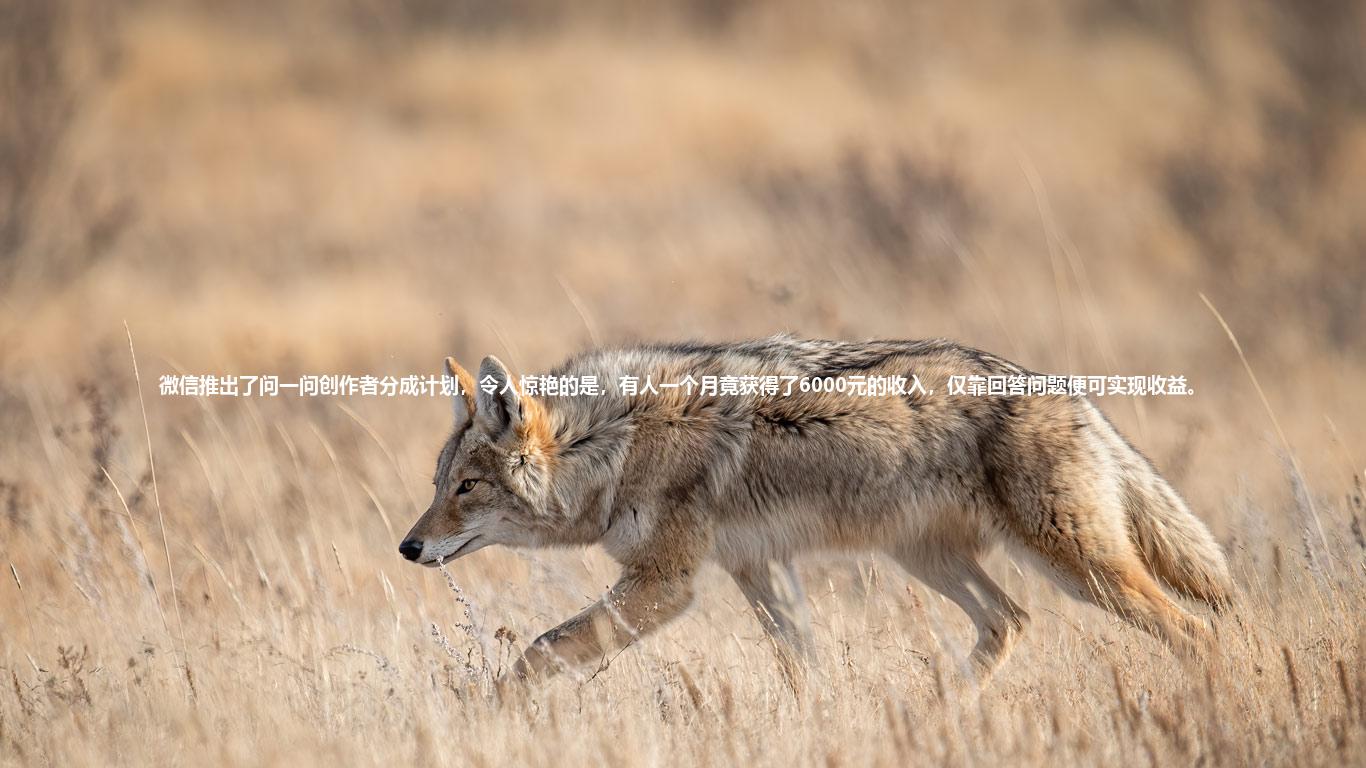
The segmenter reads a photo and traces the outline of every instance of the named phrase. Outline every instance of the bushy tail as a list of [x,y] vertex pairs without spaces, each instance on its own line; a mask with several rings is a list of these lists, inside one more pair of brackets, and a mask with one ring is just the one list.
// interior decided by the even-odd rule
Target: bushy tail
[[1194,515],[1177,492],[1148,466],[1146,476],[1125,486],[1125,504],[1131,533],[1149,570],[1163,583],[1177,592],[1208,604],[1218,612],[1232,604],[1233,587],[1225,556],[1205,524]]

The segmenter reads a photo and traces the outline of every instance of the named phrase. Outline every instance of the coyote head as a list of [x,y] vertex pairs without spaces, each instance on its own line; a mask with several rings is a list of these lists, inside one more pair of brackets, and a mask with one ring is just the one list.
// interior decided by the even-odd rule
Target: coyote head
[[448,372],[459,382],[459,390],[453,397],[454,427],[438,458],[433,482],[435,487],[434,500],[400,544],[400,553],[409,560],[431,567],[494,544],[521,546],[537,544],[536,521],[542,508],[553,457],[553,441],[544,406],[520,392],[503,364],[491,355],[481,362],[478,381],[450,357],[444,361]]

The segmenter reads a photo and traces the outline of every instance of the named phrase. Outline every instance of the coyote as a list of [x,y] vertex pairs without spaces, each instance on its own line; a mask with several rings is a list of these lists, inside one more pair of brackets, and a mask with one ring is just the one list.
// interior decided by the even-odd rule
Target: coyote
[[[445,367],[461,386],[454,402],[454,427],[436,462],[434,500],[399,546],[404,558],[431,567],[493,545],[528,547],[600,544],[623,568],[619,579],[600,601],[535,640],[511,670],[516,679],[538,678],[612,654],[681,614],[694,599],[694,578],[705,561],[717,563],[732,576],[769,635],[800,656],[810,653],[807,607],[791,563],[795,555],[814,550],[884,553],[967,613],[978,635],[969,659],[983,681],[1002,664],[1026,627],[1028,616],[979,566],[979,557],[1002,541],[1079,599],[1093,603],[1152,633],[1183,655],[1204,649],[1209,630],[1158,586],[1221,609],[1233,591],[1224,556],[1211,534],[1146,458],[1083,396],[976,396],[950,393],[949,376],[1033,375],[1007,360],[943,340],[850,343],[779,336],[740,343],[647,345],[583,352],[552,372],[558,376],[596,376],[604,391],[596,396],[532,396],[520,388],[497,357],[485,357],[476,378],[448,357]],[[795,390],[791,393],[693,394],[656,385],[708,376],[825,378],[903,376],[922,386],[878,396]],[[634,392],[618,385],[624,376],[657,384]]]

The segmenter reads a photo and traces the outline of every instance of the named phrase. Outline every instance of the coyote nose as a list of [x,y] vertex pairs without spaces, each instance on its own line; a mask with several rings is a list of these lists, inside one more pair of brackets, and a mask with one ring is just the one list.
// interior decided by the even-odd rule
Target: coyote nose
[[415,561],[420,557],[423,547],[423,542],[416,539],[406,539],[399,545],[399,550],[403,557],[410,561]]

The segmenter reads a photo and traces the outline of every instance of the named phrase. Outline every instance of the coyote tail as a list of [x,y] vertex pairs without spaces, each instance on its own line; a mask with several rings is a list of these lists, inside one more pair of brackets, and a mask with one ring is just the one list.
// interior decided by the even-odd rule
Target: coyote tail
[[1163,583],[1177,592],[1208,604],[1217,612],[1221,612],[1232,603],[1233,588],[1225,555],[1204,523],[1193,514],[1179,494],[1144,461],[1142,465],[1146,476],[1125,485],[1125,505],[1131,534],[1147,567]]

